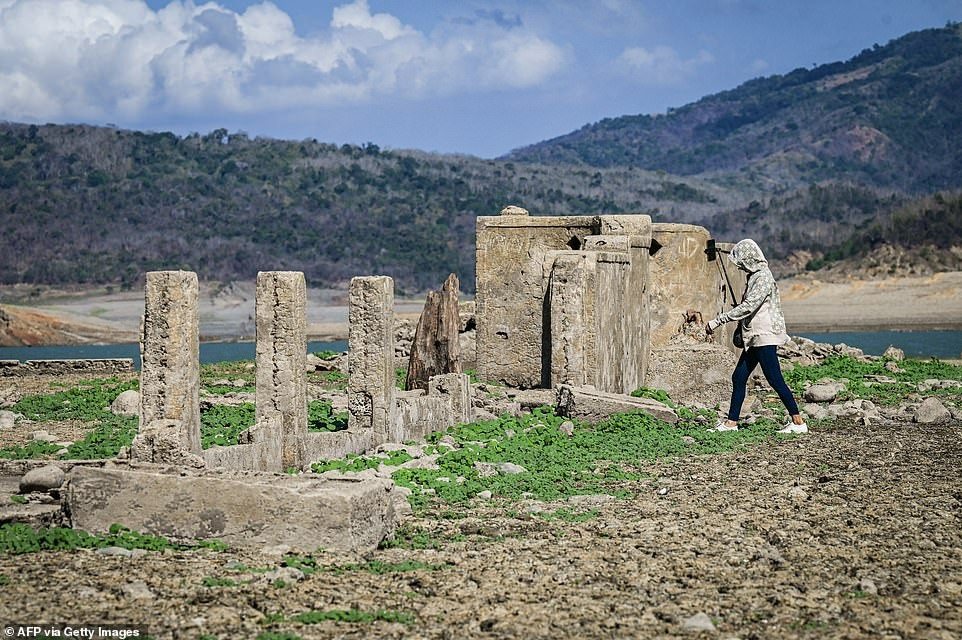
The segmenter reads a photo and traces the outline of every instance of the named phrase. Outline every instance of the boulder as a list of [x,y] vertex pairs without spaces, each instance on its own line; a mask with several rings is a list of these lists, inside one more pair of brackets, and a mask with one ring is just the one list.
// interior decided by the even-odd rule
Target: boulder
[[817,383],[810,386],[804,393],[804,399],[809,402],[822,403],[827,403],[834,402],[840,392],[844,391],[846,387],[843,383],[835,382],[830,382],[826,383]]
[[914,417],[914,421],[918,423],[927,424],[947,422],[951,419],[951,414],[947,408],[935,397],[929,397],[924,400],[916,410]]
[[59,467],[55,465],[46,465],[38,468],[32,469],[22,476],[19,483],[19,493],[44,492],[48,492],[52,490],[58,490],[64,482],[65,476],[65,472]]
[[116,397],[109,407],[110,412],[116,415],[135,416],[139,415],[140,409],[140,395],[139,391],[130,389],[123,392]]

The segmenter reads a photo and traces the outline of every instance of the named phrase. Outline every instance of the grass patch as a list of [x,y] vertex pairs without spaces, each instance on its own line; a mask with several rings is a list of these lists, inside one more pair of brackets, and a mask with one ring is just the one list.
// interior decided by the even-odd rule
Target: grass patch
[[94,535],[81,530],[57,527],[35,529],[22,523],[0,525],[0,553],[19,554],[53,550],[73,550],[83,548],[121,547],[127,549],[162,550],[166,549],[183,550],[201,549],[226,550],[226,544],[214,541],[202,541],[192,545],[178,544],[164,538],[134,531],[117,524],[111,526],[108,533],[103,535]]
[[25,418],[36,422],[73,420],[87,422],[99,421],[104,418],[109,406],[119,394],[126,390],[139,388],[139,380],[122,381],[118,378],[92,380],[78,383],[77,387],[49,394],[29,396],[20,400],[10,410],[16,413],[21,413]]
[[[529,498],[545,501],[562,499],[581,494],[606,493],[625,498],[625,484],[648,477],[640,470],[647,461],[692,453],[701,454],[729,451],[748,442],[774,438],[773,422],[760,420],[754,425],[734,432],[718,433],[708,432],[702,422],[696,419],[682,420],[673,426],[642,412],[618,414],[597,425],[579,424],[570,437],[558,428],[567,418],[557,416],[552,407],[541,407],[519,418],[505,416],[499,419],[456,426],[428,437],[434,444],[446,433],[460,444],[462,448],[443,453],[438,459],[439,470],[404,469],[394,472],[393,477],[398,484],[412,489],[411,503],[417,510],[437,502],[465,504],[485,489],[506,500]],[[525,471],[515,474],[481,474],[479,463],[505,463],[519,465]]]
[[[792,371],[784,371],[784,379],[799,397],[804,391],[805,383],[814,383],[824,378],[828,378],[838,381],[846,380],[846,391],[839,395],[838,400],[866,399],[882,405],[898,405],[909,393],[919,393],[923,396],[944,396],[957,401],[962,393],[959,389],[932,389],[920,391],[917,386],[926,380],[933,379],[962,381],[962,366],[948,364],[937,359],[925,360],[905,360],[897,363],[899,371],[890,371],[886,368],[887,358],[864,362],[849,356],[831,356],[824,359],[821,364],[806,366],[796,365]],[[896,381],[893,383],[866,384],[870,376],[882,376]]]

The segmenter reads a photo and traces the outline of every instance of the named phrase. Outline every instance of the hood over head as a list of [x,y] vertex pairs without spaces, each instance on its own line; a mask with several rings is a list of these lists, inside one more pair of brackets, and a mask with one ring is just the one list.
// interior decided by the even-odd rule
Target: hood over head
[[738,267],[752,273],[756,272],[763,268],[768,267],[768,263],[759,245],[753,239],[744,239],[737,243],[729,254],[729,259]]

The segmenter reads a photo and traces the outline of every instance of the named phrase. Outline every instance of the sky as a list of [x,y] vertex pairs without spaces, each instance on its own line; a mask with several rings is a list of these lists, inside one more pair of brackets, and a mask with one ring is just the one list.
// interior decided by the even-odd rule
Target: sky
[[184,135],[219,130],[289,140],[313,139],[336,144],[375,144],[384,149],[411,149],[494,158],[520,147],[565,134],[605,118],[665,112],[756,78],[843,60],[912,31],[962,21],[962,0],[273,0],[221,0],[201,3],[182,0],[0,0],[0,121],[32,123],[82,123]]

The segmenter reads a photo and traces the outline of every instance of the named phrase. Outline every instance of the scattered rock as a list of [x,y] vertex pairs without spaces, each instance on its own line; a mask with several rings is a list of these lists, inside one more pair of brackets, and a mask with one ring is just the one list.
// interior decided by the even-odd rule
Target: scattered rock
[[846,389],[844,383],[834,382],[828,383],[819,383],[811,385],[804,393],[804,400],[816,403],[827,403],[835,401],[839,393]]
[[808,494],[805,490],[798,486],[792,488],[788,491],[788,495],[792,500],[799,501],[803,501],[808,499]]
[[11,428],[15,425],[16,421],[22,419],[24,415],[4,410],[0,412],[0,429],[4,429]]
[[903,361],[905,358],[905,352],[901,349],[893,346],[889,346],[882,355],[883,358],[888,358],[895,361]]
[[475,462],[474,467],[478,472],[481,477],[490,477],[498,474],[507,475],[514,475],[528,471],[524,467],[508,462],[497,463],[487,462]]
[[65,478],[65,473],[61,468],[55,465],[46,465],[41,467],[29,470],[20,480],[19,485],[19,493],[46,492],[59,489],[63,483]]
[[922,402],[917,409],[913,420],[918,423],[926,424],[946,422],[951,419],[951,414],[947,408],[935,397],[929,397]]
[[124,597],[134,599],[142,599],[147,600],[155,598],[155,594],[151,591],[145,582],[137,580],[126,584],[121,587],[121,592]]
[[869,578],[862,578],[859,582],[857,586],[858,590],[862,592],[869,595],[878,595],[878,589],[874,581]]
[[717,629],[712,621],[707,614],[700,612],[683,621],[682,630],[688,632],[717,632]]
[[109,407],[110,412],[116,415],[134,416],[139,415],[140,407],[140,395],[139,391],[131,389],[123,392],[116,397]]

